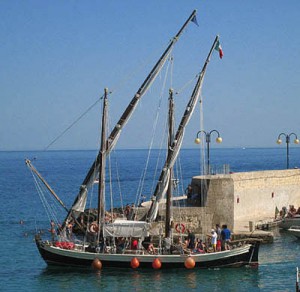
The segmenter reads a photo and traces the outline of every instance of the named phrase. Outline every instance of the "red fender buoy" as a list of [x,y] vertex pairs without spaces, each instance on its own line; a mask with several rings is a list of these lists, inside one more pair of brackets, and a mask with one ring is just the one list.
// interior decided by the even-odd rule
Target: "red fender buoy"
[[135,257],[133,259],[132,257],[131,263],[131,267],[134,269],[138,268],[140,263],[139,264],[139,260]]
[[187,269],[193,269],[195,266],[195,262],[193,258],[192,257],[188,257],[185,261],[185,262],[184,264]]
[[152,263],[152,267],[155,269],[160,269],[162,265],[161,261],[157,258],[155,259],[154,259]]
[[102,269],[102,265],[101,261],[97,258],[95,258],[92,263],[92,267],[96,270],[101,270]]

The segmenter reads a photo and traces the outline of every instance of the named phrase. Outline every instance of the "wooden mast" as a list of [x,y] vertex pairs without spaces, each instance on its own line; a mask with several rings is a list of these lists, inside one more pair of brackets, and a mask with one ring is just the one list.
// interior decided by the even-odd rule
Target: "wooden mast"
[[[165,232],[165,236],[166,238],[170,238],[171,234],[171,214],[172,194],[172,189],[173,187],[172,182],[173,170],[171,167],[170,172],[169,181],[167,193],[166,204],[166,211]],[[174,108],[173,91],[171,88],[169,91],[169,111],[168,122],[169,126],[168,145],[168,151],[171,151],[171,146],[173,141],[174,129]]]
[[106,139],[107,117],[107,111],[108,101],[107,96],[108,90],[106,87],[104,91],[103,110],[102,119],[101,140],[101,144],[99,153],[101,153],[100,157],[101,157],[99,168],[99,177],[98,198],[98,226],[99,226],[103,225],[104,221],[105,211],[105,180],[106,158],[106,154],[105,156],[106,147],[105,143]]

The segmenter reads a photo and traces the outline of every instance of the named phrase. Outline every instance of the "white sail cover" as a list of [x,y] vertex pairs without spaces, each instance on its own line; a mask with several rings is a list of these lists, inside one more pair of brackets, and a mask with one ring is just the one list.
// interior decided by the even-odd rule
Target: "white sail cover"
[[118,219],[111,223],[105,224],[103,229],[103,233],[104,237],[130,237],[141,238],[149,236],[150,224],[144,221],[140,221],[122,220]]
[[72,209],[73,215],[74,213],[78,216],[80,213],[84,212],[86,204],[87,198],[87,188],[85,186],[81,186],[80,192],[75,203],[73,204]]

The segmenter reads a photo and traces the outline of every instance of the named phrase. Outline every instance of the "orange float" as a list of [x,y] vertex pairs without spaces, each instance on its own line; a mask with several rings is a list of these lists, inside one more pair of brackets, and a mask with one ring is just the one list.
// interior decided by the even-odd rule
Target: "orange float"
[[101,261],[97,258],[95,258],[92,263],[92,267],[96,270],[101,270],[102,269],[102,265]]
[[139,260],[135,257],[133,259],[132,257],[131,263],[131,267],[134,269],[138,268],[140,263],[139,264]]
[[157,258],[155,259],[154,259],[152,263],[152,267],[155,269],[160,269],[162,265],[161,261]]
[[185,262],[184,264],[187,269],[193,269],[195,266],[195,262],[193,258],[192,257],[188,257],[185,261]]

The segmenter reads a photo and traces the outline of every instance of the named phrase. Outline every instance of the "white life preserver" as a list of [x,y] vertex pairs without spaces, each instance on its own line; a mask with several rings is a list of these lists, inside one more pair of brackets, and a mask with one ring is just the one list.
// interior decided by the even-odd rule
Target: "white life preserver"
[[92,233],[96,233],[100,230],[99,229],[97,222],[93,222],[90,224],[89,231]]

